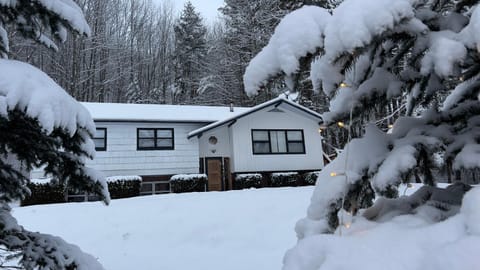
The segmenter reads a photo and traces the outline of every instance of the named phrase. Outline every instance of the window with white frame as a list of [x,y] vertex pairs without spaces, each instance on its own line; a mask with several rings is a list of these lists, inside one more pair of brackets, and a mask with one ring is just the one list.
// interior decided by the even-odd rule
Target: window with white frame
[[95,146],[95,150],[98,151],[106,151],[107,149],[107,129],[105,128],[96,128],[95,135],[94,133],[93,139]]
[[257,129],[252,131],[252,138],[253,154],[305,154],[305,146],[304,139],[303,130],[264,130]]
[[137,128],[137,150],[174,150],[174,130],[171,128]]

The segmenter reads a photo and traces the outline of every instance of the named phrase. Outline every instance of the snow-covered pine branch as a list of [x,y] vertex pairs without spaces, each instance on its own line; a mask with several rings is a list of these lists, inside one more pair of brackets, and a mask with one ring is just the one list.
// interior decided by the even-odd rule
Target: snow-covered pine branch
[[[368,205],[373,197],[368,191],[373,189],[379,195],[396,195],[395,187],[403,181],[410,181],[412,174],[427,184],[435,185],[434,168],[448,173],[445,177],[451,179],[451,171],[463,169],[478,169],[480,157],[479,145],[480,137],[480,124],[477,117],[480,112],[478,51],[480,47],[478,38],[480,10],[473,1],[459,1],[452,3],[447,1],[371,0],[346,0],[333,10],[332,15],[320,12],[316,15],[322,18],[294,15],[304,13],[313,7],[304,7],[284,18],[277,28],[268,46],[252,60],[245,75],[246,90],[248,94],[256,94],[258,88],[271,76],[280,72],[288,76],[295,72],[299,59],[312,51],[295,44],[306,44],[319,52],[311,67],[311,79],[316,91],[322,91],[330,97],[329,111],[323,114],[325,123],[331,125],[341,120],[350,129],[360,126],[368,126],[363,138],[353,140],[339,156],[320,174],[307,217],[297,224],[297,232],[300,237],[334,230],[338,223],[336,212],[343,207],[354,212]],[[376,123],[378,115],[382,120],[387,114],[386,107],[398,99],[406,103],[406,114],[394,124],[391,133],[387,134],[371,123]],[[294,16],[296,25],[316,28],[300,31],[311,34],[293,36],[291,28],[284,27]],[[316,25],[311,21],[325,21],[326,24]],[[277,42],[278,37],[284,37],[281,43]],[[347,203],[340,203],[345,195]],[[339,173],[334,178],[329,173]],[[350,112],[354,120],[350,124]],[[438,156],[443,158],[438,164]]]
[[65,42],[67,37],[67,32],[72,31],[81,35],[89,35],[91,31],[87,23],[79,6],[72,0],[16,0],[12,1],[0,1],[0,8],[2,11],[2,19],[0,23],[0,54],[7,55],[9,51],[9,44],[8,33],[4,25],[10,25],[14,30],[19,32],[26,37],[34,40],[54,50],[59,50],[55,41]]
[[[106,203],[110,202],[107,185],[103,175],[85,166],[86,160],[94,157],[95,153],[94,143],[91,138],[95,131],[95,125],[89,113],[83,106],[70,96],[47,75],[33,66],[17,61],[0,59],[0,241],[0,246],[3,250],[0,256],[0,268],[7,264],[24,269],[104,269],[94,257],[81,252],[79,248],[53,236],[29,231],[20,226],[12,216],[8,203],[20,200],[31,193],[27,185],[30,170],[36,167],[44,167],[45,172],[59,185],[67,190],[83,191],[97,195]],[[22,32],[27,39],[33,39],[51,47],[57,46],[51,41],[51,37],[64,41],[68,30],[81,34],[88,34],[90,30],[79,7],[71,0],[38,0],[32,1],[0,1],[1,33],[5,34],[4,24]],[[8,40],[3,36],[0,40],[0,55],[5,58],[8,51]]]

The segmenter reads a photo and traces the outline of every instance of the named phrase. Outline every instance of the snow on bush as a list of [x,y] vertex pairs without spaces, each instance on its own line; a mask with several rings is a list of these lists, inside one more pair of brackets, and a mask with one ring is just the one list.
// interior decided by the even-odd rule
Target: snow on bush
[[271,185],[273,187],[294,186],[298,185],[299,175],[297,172],[280,172],[278,173],[272,173],[270,177]]
[[106,178],[111,199],[129,198],[141,195],[140,194],[142,178],[139,176],[111,176]]
[[305,174],[304,177],[304,182],[309,185],[315,185],[316,182],[321,171],[313,171],[315,172],[310,172]]
[[234,185],[234,189],[258,188],[262,187],[262,181],[263,177],[261,174],[255,173],[253,174],[237,174],[235,177]]
[[108,182],[125,181],[142,181],[142,177],[137,175],[132,175],[128,176],[112,176],[106,177],[107,184]]
[[175,175],[170,178],[170,186],[171,192],[177,193],[190,192],[201,192],[206,191],[207,185],[206,187],[207,181],[207,175],[203,174],[178,174],[180,175]]
[[186,181],[194,179],[198,179],[207,178],[206,174],[176,174],[178,175],[174,175],[169,179],[172,181]]
[[251,60],[245,71],[244,80],[245,90],[248,95],[253,95],[257,94],[258,88],[268,79],[272,76],[282,72],[288,76],[297,71],[299,67],[299,63],[298,58],[309,53],[314,53],[323,43],[323,31],[331,15],[325,9],[314,6],[305,6],[287,15],[279,24],[276,29],[267,46]]

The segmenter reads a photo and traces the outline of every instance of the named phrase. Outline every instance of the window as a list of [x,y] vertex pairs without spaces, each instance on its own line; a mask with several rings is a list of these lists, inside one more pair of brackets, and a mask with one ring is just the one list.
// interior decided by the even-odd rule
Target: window
[[253,154],[305,154],[305,146],[304,141],[303,130],[252,130],[252,134]]
[[95,146],[95,150],[98,151],[106,151],[107,149],[107,129],[105,128],[96,128],[96,130],[93,139]]
[[141,186],[140,195],[152,195],[157,194],[170,193],[170,183],[167,179],[167,181],[160,181],[146,182],[142,182]]
[[158,128],[159,129],[151,128],[138,128],[137,131],[137,150],[174,150],[174,129]]

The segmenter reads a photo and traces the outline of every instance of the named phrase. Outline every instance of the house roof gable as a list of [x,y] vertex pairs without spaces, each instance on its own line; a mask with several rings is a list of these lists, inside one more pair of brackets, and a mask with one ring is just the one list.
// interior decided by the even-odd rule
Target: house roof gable
[[258,105],[238,114],[232,116],[219,121],[215,122],[203,127],[193,131],[188,134],[188,139],[197,136],[201,136],[205,132],[218,127],[222,126],[226,124],[233,124],[237,119],[242,118],[246,116],[271,106],[278,107],[281,105],[286,105],[295,109],[307,115],[316,119],[321,123],[323,122],[321,115],[316,112],[309,109],[291,101],[282,97],[279,97]]

